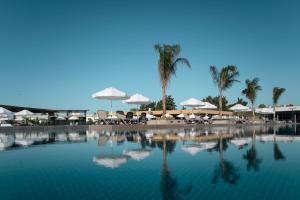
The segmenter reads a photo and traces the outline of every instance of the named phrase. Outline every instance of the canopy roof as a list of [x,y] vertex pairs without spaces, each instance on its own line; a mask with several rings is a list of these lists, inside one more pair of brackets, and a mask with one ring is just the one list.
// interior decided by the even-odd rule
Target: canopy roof
[[239,112],[246,111],[250,111],[250,108],[246,106],[239,104],[237,104],[233,106],[230,108],[230,110]]
[[115,88],[111,87],[107,88],[103,90],[93,94],[92,97],[93,98],[98,99],[115,100],[123,100],[128,99],[128,97],[126,93]]
[[140,94],[135,94],[133,95],[128,99],[123,102],[130,104],[135,104],[140,105],[152,103],[151,102],[149,98],[144,96]]
[[25,109],[26,110],[23,110],[14,114],[17,116],[30,116],[35,115],[33,113]]
[[205,103],[195,98],[191,98],[187,100],[182,102],[181,104],[182,106],[193,107],[197,107],[206,105],[204,104]]

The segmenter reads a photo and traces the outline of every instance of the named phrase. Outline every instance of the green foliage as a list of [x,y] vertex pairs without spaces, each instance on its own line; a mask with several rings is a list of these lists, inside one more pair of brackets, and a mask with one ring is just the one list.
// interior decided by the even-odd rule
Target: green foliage
[[265,108],[268,107],[264,104],[261,104],[257,107],[261,108]]
[[155,103],[154,101],[150,103],[145,105],[141,105],[140,107],[140,111],[148,111],[150,107],[151,110],[155,110],[156,106],[156,101]]
[[273,105],[277,105],[278,101],[281,96],[285,91],[286,90],[285,88],[275,87],[273,89]]
[[240,82],[236,79],[239,75],[239,73],[237,67],[233,65],[229,65],[227,66],[222,68],[220,72],[216,67],[217,66],[211,66],[210,68],[210,72],[212,76],[214,82],[217,86],[220,91],[223,91],[231,87],[235,82]]
[[228,105],[228,109],[229,108],[237,104],[241,104],[242,105],[247,106],[248,102],[246,100],[245,102],[243,98],[237,98],[237,101],[235,103],[231,104]]
[[263,89],[261,87],[259,84],[259,78],[255,78],[252,80],[247,79],[245,82],[246,83],[246,87],[242,92],[242,94],[246,96],[250,101],[253,104],[255,101],[257,96],[257,92]]
[[[168,95],[166,99],[166,110],[175,110],[176,108],[176,104],[173,97],[170,95]],[[161,100],[157,102],[156,106],[156,110],[162,110],[162,100]]]
[[171,77],[171,76],[176,75],[177,68],[178,64],[183,64],[190,68],[191,68],[191,66],[188,60],[188,59],[180,57],[179,56],[181,49],[180,45],[176,44],[177,45],[164,45],[156,44],[154,47],[155,51],[159,53],[158,71],[159,71],[161,85],[162,87],[162,94],[163,92],[162,99],[162,109],[164,114],[166,110],[166,90],[169,84]]
[[[162,110],[162,100],[161,100],[157,102],[154,101],[149,104],[145,105],[141,105],[140,110],[143,111],[148,111],[150,107],[152,111],[153,110]],[[176,108],[177,107],[173,97],[170,94],[168,97],[167,95],[166,102],[166,110],[175,110]]]
[[[214,97],[210,96],[207,96],[207,97],[203,99],[203,101],[208,102],[212,104],[217,106],[219,110],[219,96]],[[228,104],[228,101],[225,96],[223,96],[222,101],[222,110],[227,111],[229,110],[230,106],[226,104]]]

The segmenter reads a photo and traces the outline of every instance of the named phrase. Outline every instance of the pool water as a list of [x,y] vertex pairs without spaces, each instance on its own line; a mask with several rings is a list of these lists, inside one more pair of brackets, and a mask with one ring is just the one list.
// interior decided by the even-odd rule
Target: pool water
[[[0,195],[1,199],[110,199],[233,199],[300,199],[300,161],[299,157],[300,147],[300,127],[294,126],[269,127],[263,126],[250,126],[248,127],[215,127],[199,129],[171,130],[152,130],[140,132],[98,132],[46,133],[42,132],[30,133],[0,134],[0,143],[3,147],[0,153]],[[217,136],[215,140],[201,141],[196,138],[204,138],[210,136]],[[218,137],[223,134],[233,135],[234,139]]]

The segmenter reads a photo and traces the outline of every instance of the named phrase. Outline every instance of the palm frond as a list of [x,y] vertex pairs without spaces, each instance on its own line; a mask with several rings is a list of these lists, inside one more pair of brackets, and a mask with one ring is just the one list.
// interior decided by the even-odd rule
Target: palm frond
[[275,105],[277,104],[279,99],[281,96],[286,90],[285,88],[275,87],[273,89],[273,104]]

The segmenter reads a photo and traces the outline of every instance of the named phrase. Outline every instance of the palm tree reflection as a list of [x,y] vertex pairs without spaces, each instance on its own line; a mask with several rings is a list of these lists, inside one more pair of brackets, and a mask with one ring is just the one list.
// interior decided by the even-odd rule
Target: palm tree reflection
[[285,156],[284,155],[281,151],[278,144],[277,145],[276,136],[276,127],[274,127],[273,130],[274,139],[273,146],[273,152],[274,160],[278,161],[279,160],[285,160]]
[[[221,180],[222,180],[226,183],[232,184],[236,184],[240,178],[239,169],[236,167],[229,161],[225,159],[224,160],[223,151],[224,151],[223,144],[224,144],[223,140],[221,135],[219,143],[219,148],[215,150],[219,151],[219,155],[220,159],[219,163],[216,165],[213,176],[212,183],[216,184],[217,183]],[[226,146],[227,144],[227,142],[225,142]]]
[[169,153],[173,152],[175,147],[174,142],[166,141],[161,142],[163,143],[159,143],[157,144],[162,144],[162,146],[159,145],[157,146],[162,147],[163,153],[163,163],[161,172],[160,189],[162,197],[163,200],[172,199],[181,199],[181,195],[189,193],[192,189],[192,186],[190,185],[182,189],[179,188],[178,183],[176,178],[172,176],[171,172],[168,165],[167,157],[168,153]]
[[262,162],[262,159],[258,157],[255,144],[256,142],[256,136],[255,129],[253,129],[252,144],[251,148],[249,149],[243,157],[248,162],[247,165],[247,170],[250,171],[252,169],[257,172],[258,170],[259,172],[259,166]]

